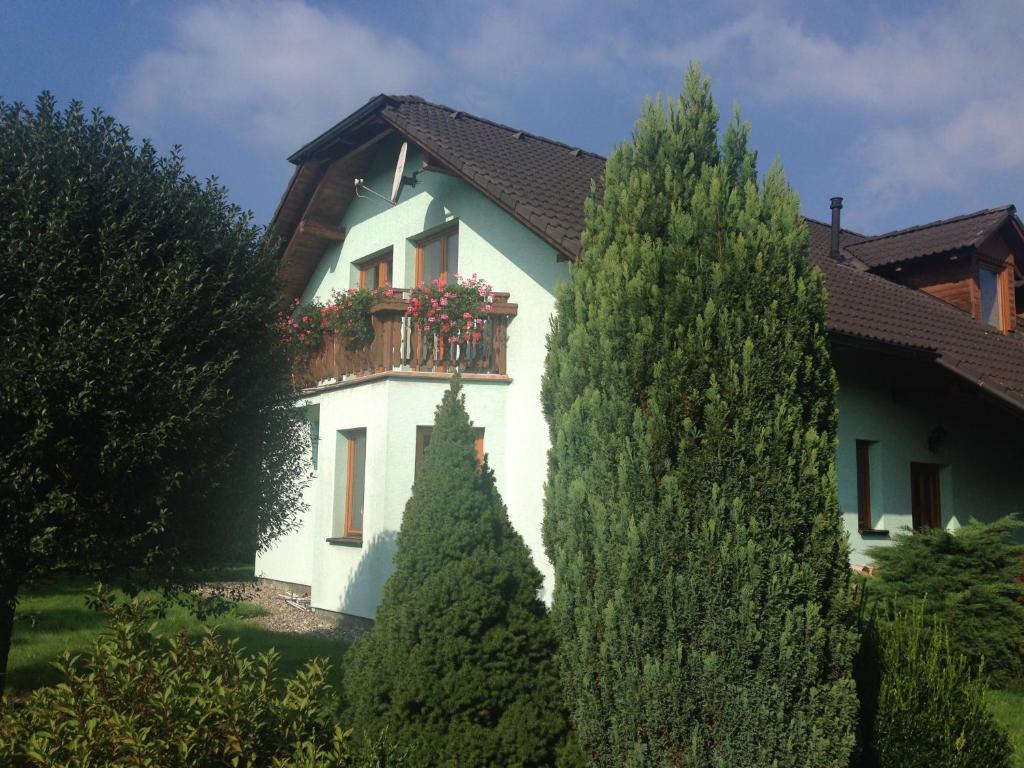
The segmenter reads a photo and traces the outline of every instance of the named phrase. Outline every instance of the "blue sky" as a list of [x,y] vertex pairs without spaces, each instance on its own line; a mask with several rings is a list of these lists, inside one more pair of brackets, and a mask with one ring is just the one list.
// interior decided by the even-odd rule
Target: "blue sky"
[[763,170],[778,155],[809,216],[826,219],[830,195],[845,196],[844,224],[868,232],[879,232],[1009,202],[1024,203],[1024,91],[1017,82],[1024,67],[1020,0],[949,3],[877,2],[750,2],[652,3],[603,0],[514,0],[510,2],[332,3],[309,0],[76,2],[0,0],[0,100],[31,102],[42,89],[104,109],[164,150],[181,143],[193,174],[220,177],[235,201],[267,223],[292,172],[285,156],[379,92],[414,94],[604,154],[627,137],[646,95],[677,94],[687,62],[698,59],[712,78],[716,100],[726,117],[735,99],[752,127]]

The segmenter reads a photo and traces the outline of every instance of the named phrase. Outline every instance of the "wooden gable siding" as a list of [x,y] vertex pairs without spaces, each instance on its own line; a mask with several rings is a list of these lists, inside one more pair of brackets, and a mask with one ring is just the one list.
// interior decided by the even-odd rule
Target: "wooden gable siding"
[[979,272],[983,267],[999,273],[1003,312],[1002,327],[1007,330],[1016,328],[1016,319],[1024,310],[1017,301],[1019,291],[1014,288],[1015,256],[1008,243],[1000,234],[994,234],[978,249],[965,249],[923,258],[915,261],[878,269],[878,273],[894,281],[929,294],[946,302],[977,318],[981,317],[981,296]]
[[977,293],[976,275],[972,255],[968,252],[961,251],[953,254],[942,254],[900,266],[878,270],[886,277],[894,281],[934,296],[976,317],[979,312],[980,299]]
[[274,233],[282,239],[278,276],[282,285],[282,304],[287,304],[302,294],[323,254],[326,247],[343,239],[346,233],[338,226],[355,194],[354,180],[364,175],[371,161],[377,142],[391,134],[391,128],[377,120],[371,120],[352,130],[350,137],[305,160],[295,173],[272,223]]

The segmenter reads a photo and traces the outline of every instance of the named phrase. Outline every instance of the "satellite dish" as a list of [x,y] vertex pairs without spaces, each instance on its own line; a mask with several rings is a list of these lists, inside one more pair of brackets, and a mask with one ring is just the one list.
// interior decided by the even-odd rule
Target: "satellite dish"
[[403,141],[399,154],[396,166],[391,193],[390,200],[393,205],[396,204],[405,180],[403,176],[408,148],[408,143]]

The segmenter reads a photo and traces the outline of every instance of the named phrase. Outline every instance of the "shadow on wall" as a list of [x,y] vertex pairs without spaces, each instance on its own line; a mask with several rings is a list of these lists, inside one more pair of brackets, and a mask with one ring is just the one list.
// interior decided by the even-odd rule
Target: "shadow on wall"
[[352,574],[341,601],[341,612],[373,619],[380,600],[384,584],[393,571],[393,561],[397,543],[397,531],[387,531],[364,543],[360,560]]

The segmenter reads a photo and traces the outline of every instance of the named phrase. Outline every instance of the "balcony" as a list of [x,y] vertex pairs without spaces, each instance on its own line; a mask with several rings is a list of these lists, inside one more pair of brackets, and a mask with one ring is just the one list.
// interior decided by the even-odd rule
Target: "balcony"
[[453,372],[507,378],[507,330],[509,322],[517,313],[517,305],[509,303],[509,293],[494,292],[478,341],[449,342],[438,335],[423,332],[406,313],[407,304],[402,297],[406,292],[402,289],[394,289],[395,296],[376,303],[370,308],[373,336],[369,344],[355,349],[337,334],[327,334],[321,351],[312,358],[308,365],[297,368],[292,374],[296,388],[307,389],[330,385],[354,383],[369,377],[380,377],[391,374],[410,375],[448,375]]

